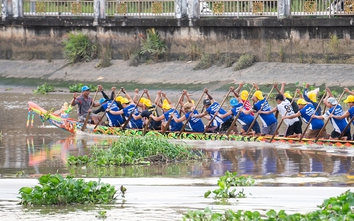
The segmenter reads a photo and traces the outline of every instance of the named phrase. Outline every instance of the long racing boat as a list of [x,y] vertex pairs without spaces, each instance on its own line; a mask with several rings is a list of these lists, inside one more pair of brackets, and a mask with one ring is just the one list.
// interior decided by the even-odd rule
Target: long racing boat
[[[209,133],[175,132],[170,132],[162,133],[158,131],[148,131],[144,134],[143,130],[129,129],[123,129],[119,127],[112,127],[100,125],[97,126],[93,124],[87,124],[84,132],[94,135],[100,135],[121,136],[125,135],[148,136],[154,136],[165,137],[169,139],[203,140],[217,140],[240,141],[265,142],[270,142],[272,136],[255,136],[233,135],[229,135],[213,133]],[[71,118],[62,118],[61,116],[46,110],[33,102],[29,101],[28,103],[29,109],[28,107],[29,112],[27,122],[28,127],[30,119],[32,115],[32,127],[33,125],[33,115],[34,113],[38,114],[41,120],[73,134],[79,133],[82,129],[83,123]],[[275,136],[272,142],[278,142],[294,144],[304,144],[302,145],[311,144],[341,147],[354,147],[354,141],[341,140],[319,139],[315,144],[314,139],[303,138],[300,143],[299,138],[290,138],[278,136]]]

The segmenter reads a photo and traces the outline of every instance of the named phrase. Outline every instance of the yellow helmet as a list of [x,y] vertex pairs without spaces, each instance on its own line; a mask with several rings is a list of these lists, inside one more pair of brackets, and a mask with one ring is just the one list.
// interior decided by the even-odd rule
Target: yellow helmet
[[145,99],[143,102],[144,105],[148,107],[151,107],[152,105],[151,101],[149,99]]
[[353,95],[349,95],[345,101],[344,99],[344,103],[354,103],[354,96]]
[[243,92],[242,90],[240,96],[242,100],[247,100],[249,94],[247,90],[243,90]]
[[122,98],[121,101],[122,104],[128,104],[129,102],[130,101],[126,98]]
[[298,105],[305,105],[308,103],[302,98],[300,98],[297,102]]
[[167,110],[171,109],[171,107],[167,100],[165,99],[163,102],[162,108]]
[[143,97],[139,100],[139,103],[145,103],[143,102],[147,99]]
[[264,98],[261,91],[258,90],[254,92],[253,96],[254,96],[259,100],[263,100]]
[[293,97],[289,94],[291,93],[285,92],[284,95],[286,98],[292,99]]
[[118,98],[117,96],[115,100],[118,102],[122,102],[120,101],[124,98],[122,96],[118,96]]
[[317,102],[316,93],[312,92],[309,92],[311,93],[307,93],[309,94],[307,95],[309,99],[313,102]]

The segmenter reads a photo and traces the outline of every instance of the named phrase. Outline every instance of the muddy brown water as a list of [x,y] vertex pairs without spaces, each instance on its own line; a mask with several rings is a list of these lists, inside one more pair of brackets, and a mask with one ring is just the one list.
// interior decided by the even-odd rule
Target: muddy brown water
[[[203,198],[203,193],[207,190],[215,189],[217,179],[227,171],[238,172],[239,175],[247,174],[257,178],[257,186],[292,186],[303,186],[314,187],[325,186],[329,188],[350,186],[353,182],[353,161],[354,151],[349,148],[344,149],[331,147],[257,143],[218,141],[188,141],[187,144],[204,151],[212,160],[199,162],[183,162],[172,164],[110,168],[103,169],[81,167],[77,169],[71,169],[66,166],[66,162],[69,156],[75,156],[87,154],[91,145],[109,146],[113,138],[85,136],[75,136],[42,123],[37,115],[34,119],[33,127],[26,127],[28,112],[27,102],[31,100],[46,109],[60,109],[63,103],[71,99],[71,94],[62,93],[43,95],[35,95],[25,91],[21,93],[0,93],[0,131],[2,135],[0,141],[0,184],[1,188],[0,201],[0,210],[7,218],[4,220],[24,219],[41,220],[48,215],[52,220],[77,219],[97,220],[96,214],[101,210],[107,210],[108,216],[107,220],[119,219],[119,217],[128,217],[123,220],[145,220],[146,216],[153,220],[180,220],[183,214],[189,209],[202,209],[208,206],[219,209],[228,208],[216,205],[213,200]],[[130,187],[128,194],[129,198],[114,205],[105,206],[80,206],[60,208],[56,207],[42,208],[24,208],[18,205],[17,195],[19,188],[25,185],[34,186],[38,177],[42,174],[56,173],[71,174],[76,177],[95,178],[101,177],[117,185],[124,184]],[[174,92],[173,100],[178,98],[178,93]],[[293,211],[302,211],[300,206]],[[276,195],[275,189],[269,191]],[[262,208],[268,208],[265,202]],[[274,202],[280,199],[273,197]],[[321,194],[321,199],[327,195]],[[200,97],[197,92],[195,97]],[[75,116],[74,110],[71,116]],[[317,204],[323,202],[319,200]]]

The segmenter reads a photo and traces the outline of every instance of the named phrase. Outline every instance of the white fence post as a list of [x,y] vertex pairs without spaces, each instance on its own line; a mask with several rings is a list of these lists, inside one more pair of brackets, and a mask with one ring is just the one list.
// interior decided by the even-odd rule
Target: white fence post
[[290,17],[290,0],[278,0],[278,18],[281,19]]
[[98,25],[98,19],[100,15],[100,0],[94,0],[93,4],[94,10],[94,20],[93,25],[96,26]]
[[105,14],[105,0],[100,0],[99,7],[99,12],[100,10],[99,14],[99,18],[104,19],[106,17]]
[[185,7],[183,4],[184,1],[185,3],[185,0],[175,0],[175,9],[174,7],[175,13],[175,18],[178,19],[182,18],[183,16],[183,10]]
[[7,0],[2,0],[1,9],[1,14],[2,20],[6,20],[8,14],[7,13]]
[[187,10],[188,18],[191,19],[200,18],[200,11],[199,0],[187,0]]

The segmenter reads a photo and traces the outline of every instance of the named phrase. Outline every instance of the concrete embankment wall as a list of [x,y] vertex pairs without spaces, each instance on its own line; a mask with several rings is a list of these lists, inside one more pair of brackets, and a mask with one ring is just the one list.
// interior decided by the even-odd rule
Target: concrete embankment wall
[[9,18],[5,21],[0,21],[0,59],[19,59],[23,60],[38,59],[62,59],[63,41],[67,38],[67,34],[72,31],[81,31],[88,34],[92,40],[100,45],[111,49],[113,59],[125,59],[138,51],[142,40],[141,36],[145,35],[148,28],[155,28],[168,45],[168,51],[166,59],[185,59],[197,51],[210,54],[229,54],[237,56],[246,53],[253,53],[258,61],[277,61],[310,63],[317,62],[329,63],[327,62],[353,63],[351,59],[354,53],[354,35],[353,18],[348,17],[338,18],[295,18],[279,20],[275,18],[249,18],[245,19],[227,18],[207,18],[195,20],[181,19],[114,19],[100,20],[97,26],[93,26],[93,19],[75,18],[46,18],[21,18],[13,19]]

